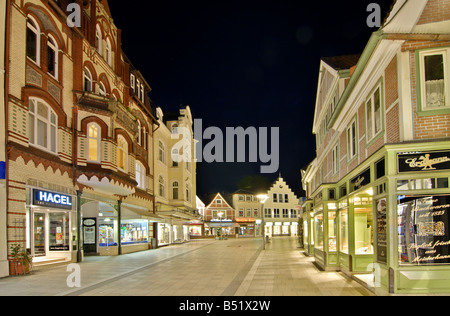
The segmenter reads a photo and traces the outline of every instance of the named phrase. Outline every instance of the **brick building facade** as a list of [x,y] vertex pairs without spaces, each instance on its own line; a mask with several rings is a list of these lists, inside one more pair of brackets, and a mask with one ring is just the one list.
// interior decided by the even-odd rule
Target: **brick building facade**
[[[447,256],[449,249],[446,245],[429,250],[424,244],[450,239],[447,232],[437,228],[437,223],[449,224],[445,214],[449,213],[450,135],[449,70],[450,38],[448,34],[450,10],[450,1],[425,0],[413,2],[395,1],[387,18],[379,30],[373,33],[361,55],[323,58],[321,62],[313,129],[317,142],[317,156],[302,173],[302,180],[308,199],[304,204],[304,228],[307,254],[314,255],[316,263],[324,269],[340,270],[352,275],[374,273],[374,290],[386,293],[416,293],[450,291],[441,281],[450,273]],[[443,210],[440,214],[421,212],[426,208]]]
[[[34,0],[24,1],[6,0],[6,7],[5,88],[6,152],[6,221],[0,229],[7,237],[6,248],[19,244],[33,255],[35,262],[80,261],[86,255],[113,255],[149,249],[158,235],[157,223],[167,221],[155,214],[154,136],[160,124],[156,116],[156,108],[149,97],[151,88],[141,73],[122,51],[121,30],[115,26],[106,0],[74,1]],[[70,12],[79,13],[80,27],[71,27],[67,21]],[[194,196],[189,199],[195,202],[195,171],[190,179]],[[69,4],[75,5],[75,10],[68,8]],[[8,273],[2,268],[1,275]]]

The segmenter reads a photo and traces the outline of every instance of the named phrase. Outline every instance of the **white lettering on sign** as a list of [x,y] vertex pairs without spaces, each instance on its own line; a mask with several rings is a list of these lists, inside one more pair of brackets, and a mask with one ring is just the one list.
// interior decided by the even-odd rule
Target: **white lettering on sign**
[[39,195],[38,196],[40,201],[58,204],[70,206],[72,206],[71,199],[67,196],[58,194],[54,194],[49,192],[39,191]]

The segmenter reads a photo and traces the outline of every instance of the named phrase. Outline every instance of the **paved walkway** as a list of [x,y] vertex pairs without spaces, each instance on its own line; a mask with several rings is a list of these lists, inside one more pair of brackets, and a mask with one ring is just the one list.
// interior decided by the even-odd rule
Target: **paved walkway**
[[372,293],[355,281],[351,280],[339,273],[319,271],[312,263],[312,258],[305,257],[297,246],[296,238],[273,238],[263,252],[261,238],[250,239],[210,240],[200,240],[153,250],[113,257],[87,257],[85,261],[79,264],[81,275],[81,288],[69,288],[66,281],[72,271],[67,272],[67,265],[35,271],[32,275],[0,279],[0,296],[43,296],[171,296],[300,296],[305,295],[314,296],[329,295],[334,296],[347,295],[372,295]]

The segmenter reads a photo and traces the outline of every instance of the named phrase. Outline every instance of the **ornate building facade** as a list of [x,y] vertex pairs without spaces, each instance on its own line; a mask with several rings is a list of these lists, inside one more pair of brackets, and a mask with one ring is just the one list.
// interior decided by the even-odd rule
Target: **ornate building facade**
[[[87,255],[115,255],[148,249],[157,245],[158,223],[166,220],[156,214],[155,183],[161,172],[155,175],[155,131],[162,128],[156,114],[156,108],[149,97],[151,88],[142,74],[122,51],[121,30],[115,26],[106,0],[72,1],[37,0],[23,1],[8,0],[6,4],[6,82],[5,86],[6,166],[6,226],[0,228],[2,233],[6,227],[7,249],[18,243],[30,252],[35,262],[80,261]],[[180,182],[189,194],[170,207],[186,206],[190,211],[195,203],[195,160],[190,165],[190,175],[184,174]],[[79,27],[68,24],[69,4],[75,5],[75,13],[79,13]],[[180,121],[187,126],[193,122],[190,113],[181,115],[190,119]],[[168,183],[172,181],[169,174],[166,179]]]

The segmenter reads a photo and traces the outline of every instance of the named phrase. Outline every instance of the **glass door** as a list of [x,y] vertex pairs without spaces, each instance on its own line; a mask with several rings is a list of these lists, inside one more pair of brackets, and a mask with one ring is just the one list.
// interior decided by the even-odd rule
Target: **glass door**
[[34,256],[37,257],[41,257],[46,256],[45,229],[45,213],[34,213]]

